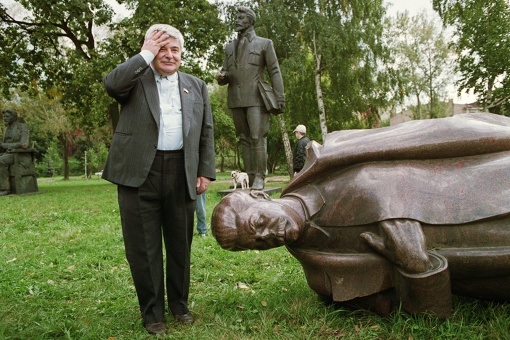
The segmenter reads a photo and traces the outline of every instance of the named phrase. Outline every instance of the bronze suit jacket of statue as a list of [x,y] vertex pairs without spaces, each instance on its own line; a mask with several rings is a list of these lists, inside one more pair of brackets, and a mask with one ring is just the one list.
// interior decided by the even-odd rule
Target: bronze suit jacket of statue
[[219,85],[224,85],[228,83],[228,106],[230,109],[235,108],[261,106],[265,106],[259,90],[258,83],[265,80],[266,68],[269,75],[276,99],[280,102],[284,102],[284,88],[278,62],[272,41],[268,39],[256,36],[254,31],[249,31],[245,40],[244,47],[239,47],[240,56],[236,54],[237,39],[229,43],[225,47],[225,55],[221,72],[225,74],[225,78],[221,81],[218,81]]
[[408,218],[431,224],[460,224],[510,213],[510,209],[506,202],[510,199],[510,190],[508,179],[510,175],[510,118],[487,113],[473,113],[436,120],[417,120],[381,129],[339,131],[328,134],[323,147],[314,141],[310,147],[304,167],[283,191],[282,197],[289,195],[307,197],[305,201],[310,217],[319,225],[349,226],[367,224],[389,219]]
[[28,148],[29,144],[29,130],[27,125],[18,121],[16,121],[9,125],[8,125],[4,132],[2,143],[5,149],[9,149]]
[[507,290],[481,290],[468,284],[477,280],[495,281],[499,276],[507,277],[510,270],[510,233],[508,228],[510,217],[510,118],[488,113],[461,114],[450,118],[413,121],[379,129],[339,131],[328,134],[323,146],[314,142],[309,150],[304,167],[283,190],[281,198],[292,197],[299,199],[306,211],[306,226],[298,240],[287,245],[290,252],[303,264],[310,286],[320,294],[333,297],[334,301],[343,301],[380,292],[393,286],[393,266],[379,255],[360,237],[361,233],[378,231],[377,222],[400,219],[419,221],[424,232],[428,249],[435,249],[448,259],[453,292],[471,296],[509,299]]
[[[153,162],[157,150],[160,115],[159,95],[153,71],[146,63],[142,56],[136,55],[124,63],[119,65],[103,79],[107,93],[121,104],[120,118],[115,131],[105,167],[103,173],[103,178],[114,183],[131,187],[139,187],[145,181]],[[213,126],[213,121],[207,89],[205,82],[193,76],[179,72],[179,87],[181,99],[183,122],[183,148],[185,159],[186,182],[191,199],[196,199],[196,177],[206,177],[214,180],[216,175]]]

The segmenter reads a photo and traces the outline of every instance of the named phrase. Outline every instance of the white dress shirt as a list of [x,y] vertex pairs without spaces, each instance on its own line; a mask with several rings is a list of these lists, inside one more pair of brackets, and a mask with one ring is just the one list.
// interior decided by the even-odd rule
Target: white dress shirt
[[[157,150],[178,150],[183,148],[182,110],[179,89],[178,76],[177,72],[167,77],[162,77],[157,71],[153,69],[159,92],[160,108],[160,123]],[[148,51],[139,52],[148,64],[154,59],[153,54]]]

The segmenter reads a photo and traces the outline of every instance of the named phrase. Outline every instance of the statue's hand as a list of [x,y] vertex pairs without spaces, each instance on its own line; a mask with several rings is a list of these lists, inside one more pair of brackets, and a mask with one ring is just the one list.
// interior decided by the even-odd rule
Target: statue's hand
[[285,110],[285,102],[283,101],[279,101],[278,103],[279,107],[279,111],[282,112],[286,111]]
[[215,76],[216,80],[219,81],[224,81],[226,77],[225,73],[223,73],[220,71],[218,71]]
[[428,269],[430,264],[426,249],[425,237],[422,230],[419,222],[411,220],[399,219],[393,220],[383,221],[379,223],[380,235],[370,232],[365,232],[360,235],[372,248],[387,258],[392,262],[400,266],[406,271],[410,273],[421,273]]

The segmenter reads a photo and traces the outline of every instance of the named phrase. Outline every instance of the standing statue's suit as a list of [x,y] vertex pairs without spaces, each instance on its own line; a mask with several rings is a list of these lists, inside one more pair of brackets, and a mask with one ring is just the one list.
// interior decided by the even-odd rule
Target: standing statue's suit
[[273,44],[271,40],[257,36],[252,29],[243,34],[239,34],[238,39],[225,45],[225,55],[221,72],[224,76],[217,81],[219,85],[228,84],[228,106],[232,111],[235,128],[242,147],[242,154],[245,170],[250,177],[250,185],[256,177],[261,180],[262,188],[267,166],[267,135],[269,131],[270,117],[259,89],[259,82],[265,82],[265,74],[267,69],[276,99],[280,103],[285,103],[283,82]]
[[284,101],[284,88],[282,79],[276,54],[271,40],[257,36],[254,31],[250,31],[246,35],[244,47],[239,46],[239,55],[235,52],[239,42],[237,38],[225,46],[225,56],[221,72],[226,74],[224,81],[218,81],[219,85],[229,84],[228,89],[228,108],[232,109],[246,107],[263,107],[264,103],[258,87],[258,83],[265,80],[265,72],[267,68],[275,96],[278,101]]

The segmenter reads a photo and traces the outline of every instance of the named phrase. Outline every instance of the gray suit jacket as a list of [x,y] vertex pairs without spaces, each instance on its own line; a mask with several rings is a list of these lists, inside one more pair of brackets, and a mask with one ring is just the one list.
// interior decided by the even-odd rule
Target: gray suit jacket
[[[104,78],[104,85],[108,94],[121,104],[120,118],[114,135],[102,177],[113,183],[131,187],[138,187],[142,185],[147,177],[157,151],[158,135],[160,120],[160,110],[158,90],[153,71],[146,63],[142,56],[136,55],[124,63],[119,65]],[[196,177],[205,177],[215,180],[215,160],[213,122],[207,88],[205,82],[195,77],[185,73],[179,72],[179,87],[180,91],[183,121],[183,148],[185,160],[186,181],[191,199],[196,199]]]

